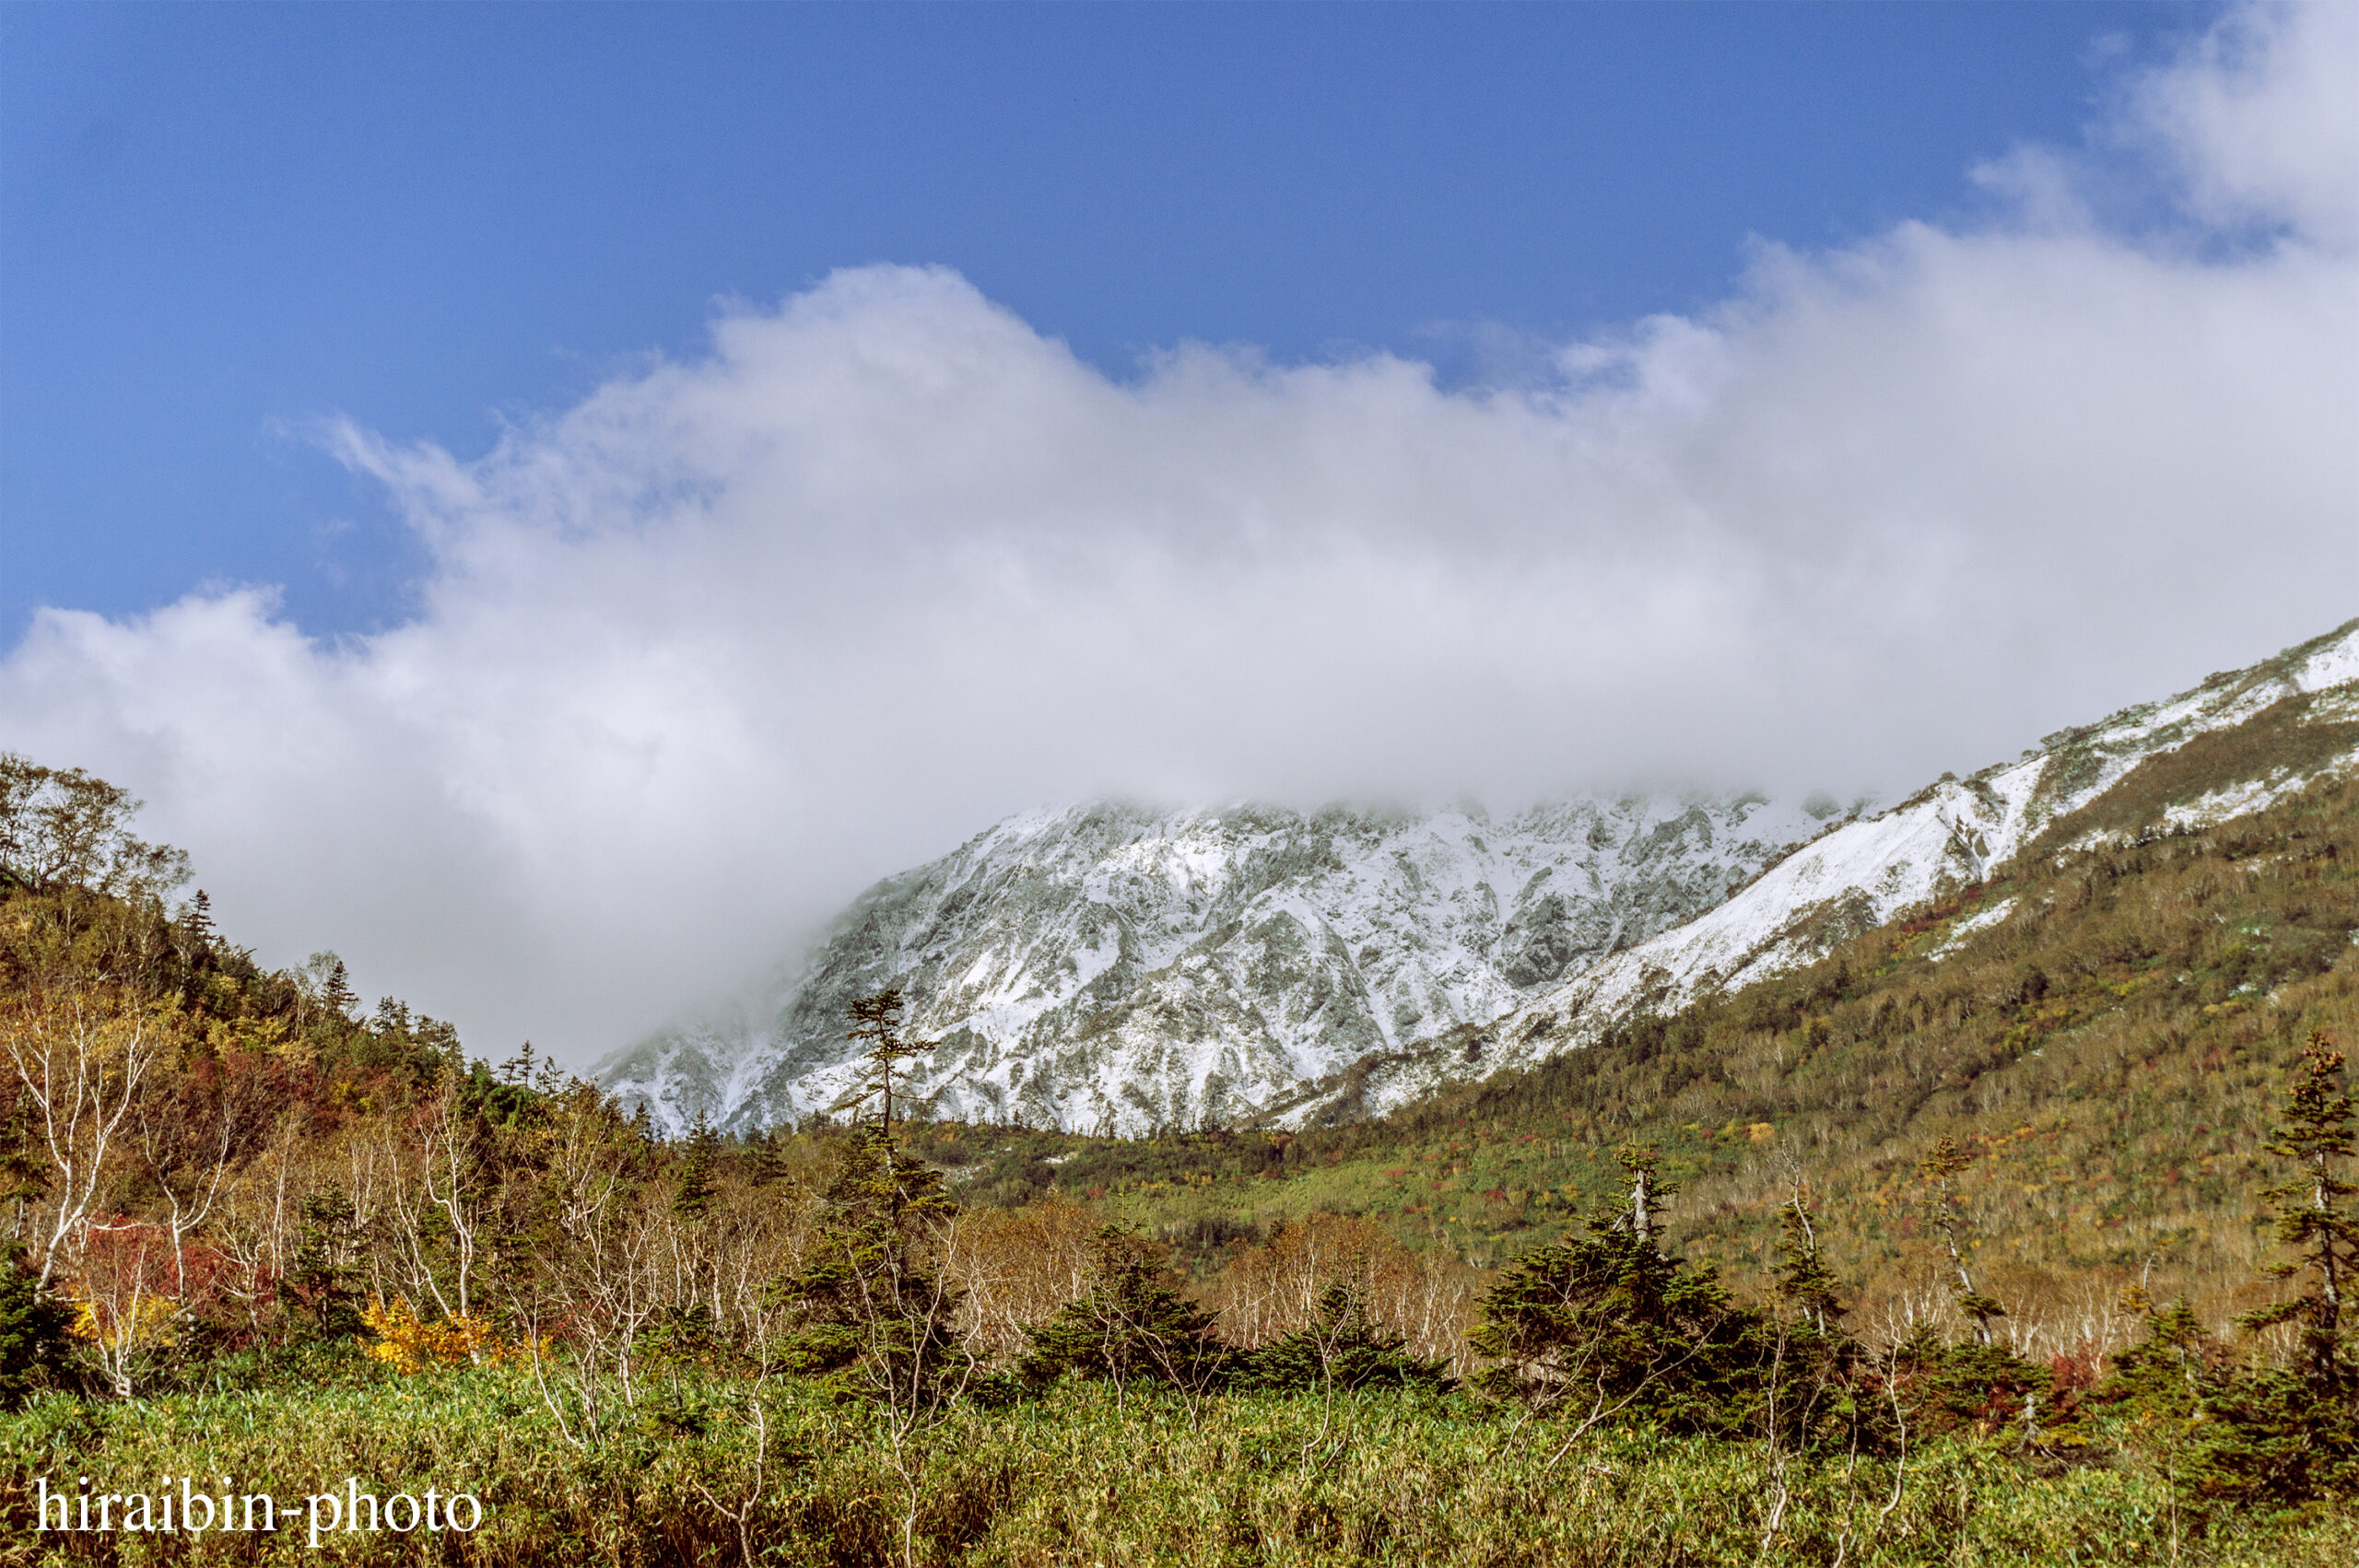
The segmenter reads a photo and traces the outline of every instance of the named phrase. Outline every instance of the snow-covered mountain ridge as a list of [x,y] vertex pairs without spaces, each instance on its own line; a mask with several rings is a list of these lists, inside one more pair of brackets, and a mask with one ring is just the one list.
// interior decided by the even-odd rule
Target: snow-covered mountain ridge
[[911,1035],[933,1043],[912,1084],[942,1114],[1122,1134],[1212,1119],[1291,1126],[1383,1113],[1450,1082],[1523,1066],[1600,1039],[1621,1021],[1810,963],[1841,939],[1956,886],[1980,881],[2045,834],[2075,831],[2170,757],[2189,759],[2160,804],[2139,798],[2137,824],[2183,827],[2257,809],[2327,769],[2352,766],[2353,749],[2307,750],[2299,765],[2252,765],[2205,750],[2257,723],[2347,724],[2359,716],[2359,620],[2257,665],[2046,739],[2014,761],[1940,781],[1882,813],[1737,798],[1570,800],[1494,823],[1476,809],[1388,813],[1334,808],[1311,814],[1262,807],[1179,813],[1106,803],[1039,812],[1003,822],[941,860],[876,884],[839,919],[802,965],[749,1011],[661,1035],[605,1064],[601,1082],[675,1131],[700,1119],[745,1129],[827,1109],[851,1081],[843,1020],[851,999],[896,984],[910,995]]
[[[1837,942],[1954,888],[1983,880],[2051,828],[2105,798],[2142,764],[2175,754],[2201,738],[2251,725],[2299,697],[2291,724],[2343,728],[2359,717],[2359,619],[2246,670],[2218,674],[2165,702],[2130,707],[2097,723],[2044,737],[2040,747],[1963,779],[1948,777],[1877,816],[1843,825],[1782,860],[1719,907],[1570,977],[1470,1036],[1367,1059],[1346,1076],[1307,1089],[1277,1111],[1286,1125],[1379,1114],[1453,1081],[1525,1067],[1565,1049],[1587,1047],[1637,1013],[1672,1011],[1705,994],[1731,990],[1821,958]],[[2341,744],[2297,765],[2223,760],[2158,813],[2139,813],[2139,826],[2175,831],[2260,809],[2322,775],[2359,766],[2359,752]],[[2105,836],[2095,828],[2074,836],[2075,844]]]
[[910,1034],[934,1043],[912,1085],[941,1114],[1111,1131],[1255,1118],[1304,1084],[1462,1024],[1494,1019],[1555,982],[1713,907],[1790,847],[1865,809],[1739,797],[1569,799],[1494,822],[1474,806],[1410,813],[1333,808],[1311,813],[1253,805],[1187,813],[1107,802],[1038,812],[1001,822],[944,859],[877,883],[839,917],[803,964],[752,1008],[663,1034],[604,1065],[601,1081],[673,1130],[697,1120],[742,1129],[825,1111],[851,1082],[844,1021],[851,1000],[896,984],[910,998]]

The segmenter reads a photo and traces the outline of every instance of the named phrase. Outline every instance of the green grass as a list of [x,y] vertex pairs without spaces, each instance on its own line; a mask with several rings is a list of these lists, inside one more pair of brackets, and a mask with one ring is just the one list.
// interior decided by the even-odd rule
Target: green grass
[[[650,1392],[591,1450],[568,1445],[524,1374],[488,1370],[286,1393],[224,1393],[101,1406],[52,1398],[0,1420],[0,1562],[324,1562],[536,1564],[739,1562],[739,1533],[714,1503],[754,1497],[745,1532],[756,1562],[846,1565],[901,1562],[905,1522],[915,1562],[945,1564],[1718,1564],[1855,1563],[2349,1563],[2359,1548],[2359,1525],[2331,1516],[2261,1528],[2244,1522],[2198,1537],[2182,1519],[2176,1560],[2167,1486],[2136,1445],[2093,1445],[2093,1463],[2025,1460],[1995,1441],[1945,1441],[1912,1453],[1896,1504],[1889,1461],[1794,1463],[1779,1529],[1766,1531],[1778,1488],[1761,1447],[1601,1432],[1562,1452],[1560,1429],[1497,1415],[1461,1398],[1229,1398],[1191,1414],[1178,1400],[1068,1387],[1043,1402],[994,1410],[961,1407],[904,1445],[901,1464],[874,1411],[827,1404],[804,1385],[769,1387],[760,1484],[749,1387],[699,1382]],[[347,1475],[380,1492],[472,1489],[486,1501],[486,1521],[471,1538],[344,1534],[310,1551],[301,1534],[214,1537],[34,1535],[28,1496],[33,1477],[89,1474],[113,1490],[192,1472],[266,1482],[281,1496],[341,1489]]]

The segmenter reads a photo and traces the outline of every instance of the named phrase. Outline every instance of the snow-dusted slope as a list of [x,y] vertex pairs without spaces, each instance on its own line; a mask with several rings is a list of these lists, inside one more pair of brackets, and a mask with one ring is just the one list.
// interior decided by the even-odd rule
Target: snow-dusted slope
[[[2130,708],[1965,779],[1945,778],[1880,815],[1734,799],[1569,801],[1495,823],[1473,809],[1419,814],[1238,809],[1177,813],[1108,803],[1044,812],[1003,822],[942,860],[877,884],[839,919],[800,968],[750,1012],[704,1020],[644,1043],[604,1065],[601,1081],[675,1131],[699,1117],[742,1129],[827,1109],[851,1081],[844,1021],[851,1000],[896,984],[910,996],[910,1034],[935,1043],[914,1076],[938,1113],[1121,1133],[1215,1119],[1297,1124],[1381,1113],[1441,1085],[1594,1042],[1622,1020],[1813,961],[1837,941],[1955,885],[1983,879],[2054,824],[2098,800],[2142,763],[2249,721],[2289,696],[2317,693],[2302,722],[2359,715],[2359,620],[2248,670],[2216,676],[2170,701]],[[2255,775],[2236,763],[2157,810],[2161,826],[2216,820],[2265,804],[2322,768],[2352,766],[2348,753]]]
[[1511,1011],[1535,992],[1716,905],[1787,848],[1864,809],[1741,798],[1569,800],[1495,822],[1473,807],[1417,814],[1239,808],[1177,813],[1105,803],[1038,813],[1000,823],[945,859],[877,884],[839,918],[802,967],[749,1015],[711,1018],[649,1041],[604,1066],[601,1081],[675,1130],[701,1116],[727,1128],[762,1125],[828,1108],[851,1081],[845,1016],[851,1000],[898,984],[910,998],[910,1034],[935,1043],[913,1085],[942,1114],[1121,1131],[1249,1117],[1361,1059]]
[[[1595,1040],[1636,1013],[1671,1010],[1701,994],[1736,988],[1822,957],[1833,944],[1954,886],[1981,880],[2059,820],[2097,800],[2142,762],[2248,721],[2287,697],[2318,693],[2301,721],[2350,723],[2359,698],[2359,620],[2247,670],[2217,675],[2165,703],[2135,706],[2094,725],[2046,737],[2038,749],[1962,780],[1948,777],[1883,814],[1842,825],[1782,860],[1747,888],[1698,918],[1602,960],[1507,1014],[1475,1037],[1369,1059],[1356,1071],[1297,1095],[1280,1111],[1287,1123],[1349,1117],[1402,1105],[1449,1081],[1522,1065]],[[2165,810],[2154,825],[2167,828],[2211,823],[2263,806],[2325,770],[2350,768],[2357,759],[2347,751],[2303,769],[2271,768],[2259,777],[2219,778],[2200,796]]]

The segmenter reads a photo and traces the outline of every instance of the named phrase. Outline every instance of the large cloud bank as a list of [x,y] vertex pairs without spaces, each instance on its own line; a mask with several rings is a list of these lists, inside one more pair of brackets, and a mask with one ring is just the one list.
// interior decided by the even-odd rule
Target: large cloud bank
[[[867,880],[943,849],[1010,809],[1099,791],[1179,797],[1477,794],[1501,804],[1577,784],[1674,779],[1910,785],[2324,629],[2359,605],[2359,8],[2235,12],[2171,67],[2125,83],[2089,151],[2024,150],[1981,176],[1999,211],[1971,224],[1910,225],[1838,254],[1762,253],[1737,298],[1555,351],[1545,384],[1449,391],[1420,364],[1382,357],[1292,368],[1193,345],[1110,380],[943,270],[846,271],[776,308],[725,312],[705,357],[624,378],[469,461],[343,428],[334,439],[421,533],[434,564],[411,623],[357,641],[311,640],[259,591],[204,591],[135,620],[49,610],[0,668],[0,744],[97,769],[150,798],[149,830],[189,847],[227,924],[280,962],[333,943],[366,986],[458,1019],[479,1051],[530,1036],[578,1062],[736,984]],[[2134,177],[2168,193],[2135,227],[2098,217]]]

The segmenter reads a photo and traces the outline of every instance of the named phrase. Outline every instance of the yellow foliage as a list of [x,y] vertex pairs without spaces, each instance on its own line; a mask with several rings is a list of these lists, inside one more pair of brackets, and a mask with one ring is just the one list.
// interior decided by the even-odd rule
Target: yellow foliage
[[234,1021],[214,1020],[205,1025],[205,1042],[216,1053],[235,1049],[252,1051],[299,1065],[311,1065],[316,1059],[316,1049],[308,1039],[289,1036],[288,1024],[282,1019],[241,1018]]
[[171,1343],[175,1340],[169,1326],[180,1305],[174,1297],[149,1294],[139,1297],[128,1325],[120,1324],[117,1314],[110,1310],[102,1321],[99,1305],[90,1300],[75,1300],[76,1317],[68,1331],[72,1337],[92,1343],[121,1341],[131,1347]]
[[522,1348],[502,1340],[487,1319],[456,1314],[430,1323],[420,1318],[406,1299],[373,1297],[361,1315],[365,1325],[379,1337],[364,1348],[368,1357],[388,1363],[404,1374],[415,1374],[429,1366],[453,1366],[464,1363],[497,1363],[522,1352]]

